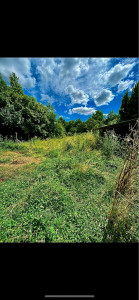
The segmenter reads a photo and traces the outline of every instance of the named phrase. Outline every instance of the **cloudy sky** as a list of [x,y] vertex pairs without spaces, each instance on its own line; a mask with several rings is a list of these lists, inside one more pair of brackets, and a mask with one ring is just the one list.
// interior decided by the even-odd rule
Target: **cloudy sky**
[[38,58],[25,58],[21,57],[15,58],[11,57],[1,58],[0,59],[0,72],[6,82],[9,84],[9,75],[13,72],[17,75],[22,86],[25,94],[34,96],[38,102],[41,102],[44,106],[49,102],[53,106],[59,118],[61,115],[66,121],[79,118],[83,121],[87,120],[90,115],[97,110],[101,110],[107,115],[112,110],[118,113],[123,95],[128,88],[129,96],[132,88],[137,80],[139,80],[139,74],[138,70],[139,64],[139,58],[132,57],[112,58],[98,58],[92,57],[76,58],[72,57],[70,58],[58,57],[50,58],[44,57]]

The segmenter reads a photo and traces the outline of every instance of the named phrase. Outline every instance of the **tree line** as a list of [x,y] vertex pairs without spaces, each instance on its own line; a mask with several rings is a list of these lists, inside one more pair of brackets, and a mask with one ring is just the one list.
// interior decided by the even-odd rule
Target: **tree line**
[[33,96],[29,96],[24,94],[22,86],[19,83],[18,78],[14,72],[9,77],[9,84],[8,86],[0,74],[0,133],[3,137],[7,136],[9,138],[15,138],[15,133],[20,140],[27,140],[32,138],[36,136],[44,139],[49,137],[69,135],[72,135],[76,133],[81,133],[89,131],[101,126],[114,124],[123,121],[138,117],[138,97],[139,81],[135,84],[129,97],[128,91],[126,91],[123,97],[121,102],[121,106],[117,115],[113,110],[105,117],[102,111],[98,110],[90,117],[85,121],[81,121],[80,119],[68,121],[66,121],[61,117],[58,118],[56,112],[55,114],[54,109],[49,103],[45,106],[37,101]]

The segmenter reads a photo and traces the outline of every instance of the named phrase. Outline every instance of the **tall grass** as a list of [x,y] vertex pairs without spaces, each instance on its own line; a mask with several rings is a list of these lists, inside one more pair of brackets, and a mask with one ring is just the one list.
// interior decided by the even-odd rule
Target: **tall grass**
[[6,149],[17,150],[18,150],[22,152],[32,151],[43,155],[45,154],[49,154],[49,152],[53,151],[57,151],[62,152],[71,150],[76,151],[80,151],[84,150],[86,151],[90,151],[96,148],[96,140],[95,136],[90,133],[83,133],[79,135],[76,134],[72,136],[63,137],[59,138],[49,138],[45,140],[42,140],[38,138],[34,138],[29,141],[25,142],[18,143],[11,140],[1,140],[0,143],[0,148]]
[[75,135],[71,137],[67,137],[65,140],[65,147],[66,148],[62,149],[67,151],[72,149],[80,151],[84,150],[89,151],[90,151],[96,148],[96,137],[90,133],[84,133],[79,135],[75,134]]
[[[112,242],[129,241],[133,242],[138,240],[138,236],[133,234],[135,231],[135,227],[137,227],[138,222],[137,218],[138,218],[137,214],[138,204],[138,185],[137,183],[139,178],[138,171],[138,148],[139,128],[139,124],[137,120],[136,125],[131,131],[129,136],[132,143],[129,148],[127,153],[122,167],[117,182],[114,194],[112,207],[108,219],[108,223],[105,232],[104,237],[104,241]],[[133,136],[131,140],[131,135]]]

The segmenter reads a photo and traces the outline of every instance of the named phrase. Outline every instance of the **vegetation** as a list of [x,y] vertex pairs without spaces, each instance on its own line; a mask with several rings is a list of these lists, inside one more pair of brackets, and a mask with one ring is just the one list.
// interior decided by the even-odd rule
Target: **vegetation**
[[[103,143],[98,143],[99,137],[88,133],[83,133],[72,137],[48,138],[47,140],[33,139],[29,141],[18,143],[7,140],[1,140],[0,145],[0,198],[2,201],[0,203],[0,242],[95,242],[110,241],[106,239],[106,232],[108,224],[108,218],[113,202],[114,193],[119,175],[124,159],[117,151],[118,138],[114,149],[108,157],[103,148]],[[130,242],[138,240],[137,220],[132,221],[132,229],[128,236]],[[136,215],[136,207],[132,206],[132,215]],[[119,237],[119,241],[125,241],[124,237]],[[113,137],[109,136],[112,142]]]
[[25,95],[20,84],[18,83],[18,79],[14,73],[10,76],[10,86],[7,85],[1,77],[0,80],[0,116],[1,134],[4,136],[8,136],[8,138],[15,138],[15,132],[17,132],[18,139],[25,140],[37,136],[43,138],[55,135],[56,127],[56,115],[53,108],[49,105],[45,106],[40,103],[38,103],[34,97]]
[[[131,240],[137,242],[135,233],[138,229],[138,178],[138,142],[139,126],[138,121],[134,126],[138,128],[136,130],[133,128],[130,133],[130,137],[132,133],[132,145],[128,149],[117,183],[113,199],[113,203],[108,219],[108,223],[106,227],[104,236],[103,241],[112,242],[117,242],[121,241],[128,242]],[[136,226],[136,231],[135,229]]]
[[139,84],[139,80],[135,85],[132,90],[131,96],[129,98],[128,91],[129,90],[127,90],[122,99],[122,101],[120,109],[119,108],[120,121],[123,121],[138,117],[138,102]]
[[36,136],[43,139],[50,137],[58,137],[66,135],[70,136],[74,134],[83,133],[94,130],[94,129],[104,125],[109,125],[134,118],[138,117],[138,96],[139,82],[136,83],[132,90],[130,98],[127,90],[122,99],[121,104],[118,116],[113,110],[105,117],[102,111],[98,110],[89,117],[86,122],[83,122],[79,119],[66,122],[62,117],[58,118],[56,113],[55,113],[53,108],[49,103],[45,106],[37,101],[34,97],[25,95],[21,86],[18,81],[18,77],[13,72],[9,78],[10,85],[8,86],[0,74],[0,134],[4,137],[6,136],[11,139],[15,139],[18,137],[19,140],[28,140]]

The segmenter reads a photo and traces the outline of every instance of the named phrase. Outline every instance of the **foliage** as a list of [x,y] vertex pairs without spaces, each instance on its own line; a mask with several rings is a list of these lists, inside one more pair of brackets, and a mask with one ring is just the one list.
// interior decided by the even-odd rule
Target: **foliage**
[[99,140],[102,140],[99,143],[99,147],[101,148],[102,152],[102,154],[106,156],[107,158],[112,157],[112,155],[120,156],[124,158],[128,150],[128,146],[126,142],[126,136],[123,140],[118,134],[117,136],[113,129],[104,133],[104,137],[103,138],[99,138]]
[[120,120],[121,121],[129,120],[133,118],[137,118],[138,116],[138,100],[139,84],[139,80],[134,86],[131,93],[131,95],[129,98],[128,91],[129,90],[127,90],[122,99],[121,106],[119,110]]
[[120,118],[121,121],[129,120],[130,118],[129,103],[129,97],[128,92],[127,90],[122,99],[122,101],[121,106],[119,110]]
[[89,130],[89,131],[99,127],[103,125],[105,120],[104,116],[102,111],[97,110],[95,113],[93,113],[91,117],[90,116],[86,122],[87,130]]
[[107,116],[106,120],[104,121],[105,125],[110,125],[115,124],[119,122],[119,115],[117,115],[114,111],[113,109],[111,112],[110,110],[110,112]]
[[54,135],[56,130],[56,115],[53,108],[49,105],[45,106],[40,103],[38,103],[34,97],[25,95],[21,86],[18,81],[18,77],[13,73],[9,76],[10,82],[10,86],[8,86],[4,80],[0,76],[0,116],[1,134],[4,136],[8,135],[9,137],[17,132],[19,139],[27,139],[36,136],[44,138]]
[[65,125],[64,127],[65,123],[63,122],[64,118],[63,120],[59,118],[56,123],[55,134],[55,136],[63,136],[61,137],[65,136],[66,132]]

